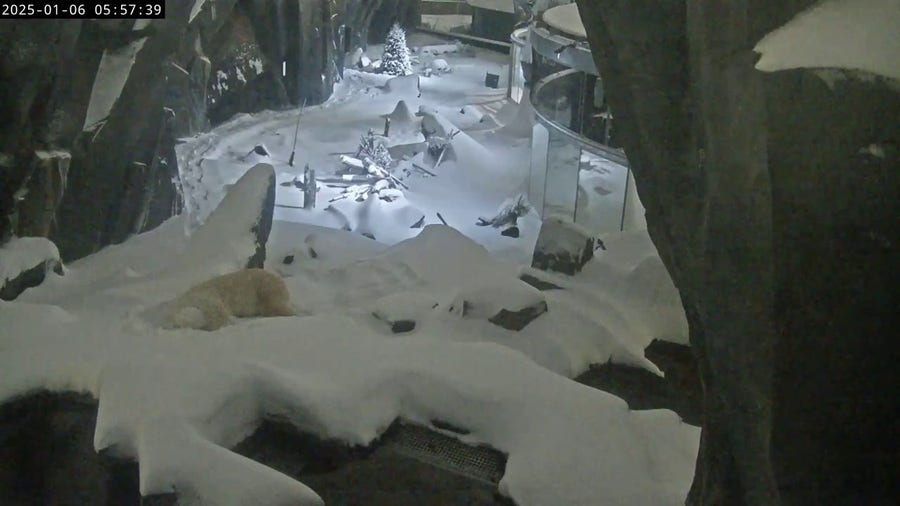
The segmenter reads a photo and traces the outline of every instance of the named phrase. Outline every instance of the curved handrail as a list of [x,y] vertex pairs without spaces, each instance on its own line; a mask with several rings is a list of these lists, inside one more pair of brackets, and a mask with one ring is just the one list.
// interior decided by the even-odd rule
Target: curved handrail
[[609,160],[624,166],[629,167],[624,151],[609,147],[575,132],[564,126],[550,119],[541,111],[538,99],[546,86],[557,79],[562,79],[581,71],[573,69],[567,69],[547,76],[539,81],[534,87],[530,95],[530,101],[537,120],[549,130],[555,131],[579,145]]
[[599,75],[589,47],[584,41],[576,40],[551,31],[534,23],[531,27],[531,45],[535,52],[548,59],[559,63],[570,68],[594,75]]

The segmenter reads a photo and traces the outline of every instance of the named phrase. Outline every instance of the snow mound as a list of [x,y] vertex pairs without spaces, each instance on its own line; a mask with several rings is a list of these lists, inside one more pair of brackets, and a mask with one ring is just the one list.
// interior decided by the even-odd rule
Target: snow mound
[[333,212],[340,215],[346,222],[347,229],[359,234],[370,235],[379,241],[389,244],[404,240],[416,235],[417,230],[410,227],[423,218],[423,212],[411,204],[400,194],[393,194],[393,200],[389,202],[382,199],[378,193],[370,193],[361,204],[351,199],[342,199],[329,204]]
[[419,290],[410,290],[387,295],[378,299],[371,310],[377,318],[390,322],[403,321],[416,321],[426,316],[439,305],[439,296],[431,292]]
[[226,196],[201,227],[194,233],[178,256],[163,269],[134,285],[127,285],[117,290],[124,295],[134,295],[142,298],[149,295],[151,299],[144,299],[146,303],[157,303],[183,291],[188,287],[209,278],[243,269],[248,266],[248,261],[258,253],[257,231],[271,209],[266,209],[265,203],[270,192],[274,191],[275,176],[273,166],[266,164],[258,164],[249,170],[233,185],[229,187]]
[[[274,221],[270,237],[266,267],[287,276],[305,268],[308,262],[326,266],[338,266],[379,254],[388,247],[383,244],[350,232],[311,225],[281,221]],[[289,264],[284,262],[290,256]]]
[[0,288],[9,280],[14,279],[24,272],[37,266],[46,261],[60,261],[59,251],[54,243],[46,238],[38,237],[28,237],[18,238],[14,237],[0,247]]
[[447,73],[453,71],[449,64],[445,59],[441,58],[436,58],[430,63],[433,70],[439,73]]
[[795,68],[840,68],[866,71],[900,81],[900,4],[900,0],[824,0],[796,16],[785,25],[769,33],[758,42],[754,49],[761,57],[755,66],[759,71],[771,72]]
[[378,257],[406,264],[423,279],[433,283],[451,287],[460,286],[467,279],[491,280],[506,277],[515,277],[519,271],[515,265],[500,261],[493,257],[485,248],[455,229],[444,225],[426,225],[420,234],[414,238],[399,243],[387,250]]
[[[451,151],[451,156],[445,158],[455,160],[458,167],[477,173],[496,173],[502,170],[505,166],[497,156],[468,134],[462,131],[451,121],[433,108],[421,106],[418,115],[422,116],[422,125],[423,129],[447,140]],[[451,132],[456,132],[453,137],[449,138]],[[481,119],[480,112],[477,119]]]
[[466,286],[456,291],[452,299],[437,308],[464,317],[473,318],[489,318],[495,316],[502,310],[517,312],[530,307],[534,307],[546,302],[544,295],[535,288],[515,278],[508,278],[487,282],[481,280],[470,283]]
[[395,94],[399,96],[410,97],[414,98],[419,96],[420,88],[420,81],[418,75],[411,75],[399,76],[391,78],[384,84],[384,91],[388,93]]
[[397,133],[408,134],[414,132],[418,133],[420,129],[417,119],[412,113],[405,100],[400,100],[397,104],[392,112],[386,116],[390,121],[390,133],[391,137],[395,137]]

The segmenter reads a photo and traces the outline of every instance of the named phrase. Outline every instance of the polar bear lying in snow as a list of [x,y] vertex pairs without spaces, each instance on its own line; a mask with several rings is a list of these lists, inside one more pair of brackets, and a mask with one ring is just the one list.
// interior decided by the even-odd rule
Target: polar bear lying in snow
[[261,268],[246,269],[212,278],[196,285],[169,303],[166,321],[166,328],[190,328],[213,331],[225,325],[234,317],[273,316],[294,316],[296,312],[290,302],[290,295],[282,278]]

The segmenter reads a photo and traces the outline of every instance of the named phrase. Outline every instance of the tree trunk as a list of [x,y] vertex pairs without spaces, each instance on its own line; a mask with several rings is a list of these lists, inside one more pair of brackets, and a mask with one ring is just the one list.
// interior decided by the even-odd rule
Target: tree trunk
[[771,191],[767,162],[762,79],[753,68],[752,40],[747,4],[732,2],[620,2],[599,0],[579,2],[584,25],[598,28],[589,34],[621,140],[628,155],[647,214],[648,229],[680,291],[689,317],[691,344],[698,359],[704,388],[704,427],[695,480],[688,500],[691,505],[723,504],[772,505],[779,502],[769,456],[771,414],[772,348],[774,344]]
[[889,414],[896,411],[897,354],[888,337],[897,325],[896,262],[900,222],[900,148],[900,98],[896,86],[868,76],[861,81],[835,70],[822,81],[820,71],[799,70],[770,75],[755,71],[754,43],[811,4],[813,0],[726,2],[691,0],[684,2],[578,0],[579,7],[622,142],[626,150],[647,215],[648,229],[682,297],[704,388],[704,423],[694,482],[687,501],[691,505],[858,504],[888,504],[898,490],[889,470],[898,466],[896,427]]

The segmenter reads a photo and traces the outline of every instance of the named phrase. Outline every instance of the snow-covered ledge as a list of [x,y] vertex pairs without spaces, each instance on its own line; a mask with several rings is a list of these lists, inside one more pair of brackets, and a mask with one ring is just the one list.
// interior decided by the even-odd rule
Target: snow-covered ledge
[[771,32],[758,42],[754,49],[761,57],[755,66],[758,70],[769,72],[798,68],[839,68],[864,71],[900,81],[900,0],[823,0],[811,8],[797,15],[783,26]]

